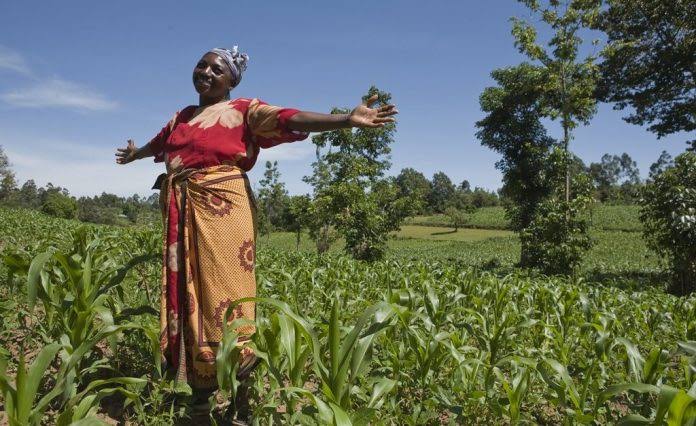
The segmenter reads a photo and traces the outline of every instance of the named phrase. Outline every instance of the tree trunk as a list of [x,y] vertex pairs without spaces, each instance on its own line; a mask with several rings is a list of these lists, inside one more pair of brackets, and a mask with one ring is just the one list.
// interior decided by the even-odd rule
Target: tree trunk
[[571,161],[569,151],[569,131],[567,123],[564,118],[563,128],[564,130],[564,147],[566,158],[566,162],[565,166],[566,170],[566,182],[565,193],[566,203],[569,203],[570,197],[570,169]]
[[675,262],[673,270],[673,278],[672,285],[670,289],[671,293],[678,296],[686,296],[696,291],[696,260],[683,259],[683,260]]
[[321,227],[316,243],[317,243],[317,250],[319,254],[325,253],[329,249],[329,245],[328,240],[329,228],[327,224]]

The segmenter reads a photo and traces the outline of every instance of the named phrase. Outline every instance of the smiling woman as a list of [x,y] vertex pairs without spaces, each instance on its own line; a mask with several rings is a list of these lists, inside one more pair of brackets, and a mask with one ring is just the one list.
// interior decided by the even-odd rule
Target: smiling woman
[[[127,146],[116,151],[116,163],[125,164],[137,159],[154,156],[156,162],[165,162],[167,173],[160,176],[158,184],[164,227],[163,244],[164,250],[161,307],[161,345],[166,363],[176,380],[189,383],[203,401],[216,386],[215,356],[222,337],[223,315],[233,301],[256,294],[255,272],[256,206],[246,173],[254,165],[260,149],[305,139],[309,132],[355,127],[379,127],[394,120],[397,111],[394,105],[373,106],[376,96],[355,107],[350,114],[325,114],[272,106],[258,99],[230,99],[230,91],[238,85],[250,58],[235,47],[229,50],[217,48],[205,53],[193,70],[193,84],[199,96],[198,104],[185,107],[147,144],[138,149],[130,139]],[[245,347],[239,378],[245,380],[257,362],[252,351]],[[247,301],[234,310],[232,318],[255,319],[255,305]],[[241,420],[247,415],[244,387],[238,391],[237,418]],[[255,330],[250,326],[239,330],[242,345]]]

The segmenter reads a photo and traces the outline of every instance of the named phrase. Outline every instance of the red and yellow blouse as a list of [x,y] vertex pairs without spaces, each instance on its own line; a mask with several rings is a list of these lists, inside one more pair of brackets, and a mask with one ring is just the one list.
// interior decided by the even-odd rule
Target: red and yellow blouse
[[155,162],[166,162],[167,172],[174,172],[183,168],[202,168],[220,165],[235,165],[246,171],[250,170],[256,162],[260,148],[268,148],[283,143],[307,139],[308,133],[294,131],[287,128],[287,121],[299,110],[268,105],[258,99],[240,99],[228,100],[200,109],[196,106],[189,106],[174,115],[167,125],[148,143],[155,156]]

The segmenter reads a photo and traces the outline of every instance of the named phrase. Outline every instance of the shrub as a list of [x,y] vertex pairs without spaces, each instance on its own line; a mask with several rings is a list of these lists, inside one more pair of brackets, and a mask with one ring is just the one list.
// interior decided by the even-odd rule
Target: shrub
[[68,219],[72,219],[76,218],[77,212],[77,203],[73,198],[60,192],[50,192],[46,194],[45,199],[41,207],[41,211],[49,215],[56,217]]
[[587,174],[581,173],[574,175],[571,181],[571,197],[569,201],[565,201],[564,169],[565,153],[559,149],[555,149],[549,157],[551,181],[556,183],[556,188],[552,196],[544,200],[538,205],[537,210],[529,226],[521,231],[522,256],[521,261],[522,266],[537,268],[548,274],[566,274],[574,272],[580,264],[585,253],[592,245],[588,232],[590,207],[593,201],[591,180]]
[[673,165],[657,176],[644,187],[641,214],[640,218],[644,226],[644,236],[649,246],[669,261],[673,279],[672,291],[679,294],[693,292],[696,288],[696,152],[686,152],[676,157]]

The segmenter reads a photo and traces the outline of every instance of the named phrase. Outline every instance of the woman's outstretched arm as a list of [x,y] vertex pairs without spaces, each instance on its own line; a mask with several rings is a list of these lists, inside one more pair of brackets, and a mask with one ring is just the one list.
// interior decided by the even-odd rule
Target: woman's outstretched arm
[[135,145],[133,141],[129,139],[128,144],[126,148],[117,148],[116,157],[116,162],[119,164],[126,164],[135,160],[153,156],[154,154],[151,149],[150,144],[147,144],[142,147],[138,148]]
[[356,107],[348,114],[326,114],[306,111],[302,111],[294,115],[288,120],[287,125],[291,130],[306,132],[319,132],[354,127],[381,127],[390,122],[396,121],[392,116],[398,113],[394,104],[375,108],[370,107],[377,101],[377,95],[374,95]]

